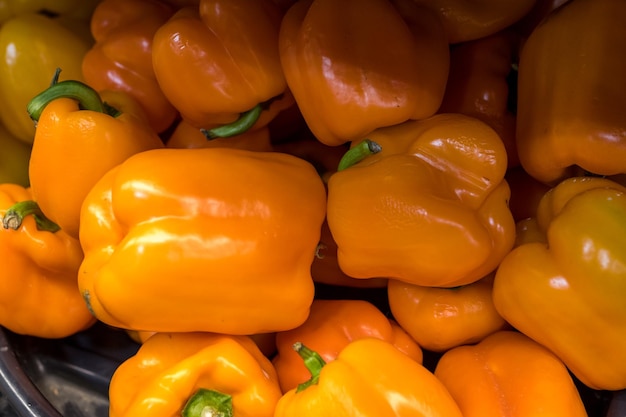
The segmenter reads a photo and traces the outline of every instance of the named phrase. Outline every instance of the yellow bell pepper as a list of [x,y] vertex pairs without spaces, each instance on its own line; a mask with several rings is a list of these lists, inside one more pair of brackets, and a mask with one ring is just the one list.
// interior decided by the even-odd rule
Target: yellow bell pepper
[[319,354],[299,342],[293,346],[303,359],[311,374],[311,379],[286,392],[277,403],[275,417],[285,417],[298,416],[304,417],[321,415],[339,417],[359,416],[438,417],[461,417],[462,415],[451,395],[439,380],[425,367],[397,349],[391,343],[375,338],[365,338],[352,341],[342,349],[333,361],[326,363]]
[[32,198],[31,190],[16,184],[5,183],[0,185],[0,218],[2,222],[0,229],[0,252],[5,261],[0,269],[0,325],[16,333],[45,338],[62,338],[87,328],[95,322],[86,306],[78,289],[77,274],[83,255],[79,242],[64,232],[46,218]]
[[82,58],[90,47],[91,42],[65,27],[56,19],[36,13],[25,13],[11,18],[0,27],[0,101],[3,105],[0,117],[7,130],[22,141],[32,144],[36,128],[25,109],[32,98],[49,86],[57,68],[63,68],[62,77],[82,81]]
[[118,366],[111,380],[109,391],[110,405],[110,417],[142,416],[161,417],[241,416],[272,417],[277,402],[281,395],[274,368],[268,358],[264,356],[251,338],[244,336],[230,336],[208,333],[158,333],[148,338],[141,346],[137,353]]
[[[547,192],[540,201],[537,211],[537,228],[527,228],[533,235],[528,239],[518,238],[520,244],[504,258],[496,273],[493,292],[494,304],[499,313],[515,328],[552,350],[583,383],[594,389],[617,390],[626,388],[626,304],[623,299],[626,289],[626,187],[607,179],[592,177],[574,177],[565,180]],[[544,233],[545,241],[537,237],[538,230]]]
[[18,15],[32,13],[44,13],[51,16],[58,17],[66,17],[88,21],[100,0],[6,0],[0,2],[0,24],[1,24],[13,17]]
[[[497,133],[483,121],[460,114],[440,114],[421,121],[412,121],[388,128],[379,129],[368,136],[369,140],[353,147],[340,162],[340,170],[332,175],[328,182],[328,198],[327,221],[338,248],[338,264],[346,274],[355,278],[385,277],[423,286],[452,287],[472,283],[492,272],[514,244],[515,224],[507,203],[510,195],[508,184],[504,179],[507,163],[506,150]],[[379,145],[380,151],[372,154],[368,147],[373,144]],[[353,157],[359,158],[365,156],[360,162],[352,164]]]
[[326,198],[324,184],[312,164],[287,154],[226,148],[172,149],[146,150],[134,155],[102,177],[85,198],[81,211],[79,237],[86,256],[78,274],[80,289],[97,318],[110,325],[133,330],[171,331],[207,331],[234,334],[256,334],[291,329],[306,321],[313,298],[314,286],[310,271],[324,218]]

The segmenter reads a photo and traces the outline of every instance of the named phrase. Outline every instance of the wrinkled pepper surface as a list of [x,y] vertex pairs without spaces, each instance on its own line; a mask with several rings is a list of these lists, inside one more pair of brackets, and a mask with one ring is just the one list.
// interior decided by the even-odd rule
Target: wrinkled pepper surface
[[86,83],[98,91],[107,90],[117,90],[126,92],[139,102],[145,111],[153,129],[160,133],[170,127],[178,115],[177,111],[164,95],[156,79],[152,64],[152,41],[155,31],[174,14],[175,8],[159,0],[102,0],[92,15],[90,29],[95,41],[94,45],[87,51],[82,60],[82,69]]
[[443,100],[438,112],[443,113],[462,113],[480,119],[492,127],[498,134],[504,143],[507,152],[509,168],[519,165],[515,140],[516,118],[514,112],[515,92],[511,91],[509,78],[514,75],[513,64],[517,62],[517,53],[519,46],[519,35],[510,30],[503,30],[492,35],[452,46],[450,53],[450,71]]
[[160,333],[152,336],[145,341],[135,355],[120,364],[112,377],[109,392],[111,417],[138,416],[172,416],[191,417],[214,416],[248,416],[271,417],[281,393],[271,362],[264,356],[252,340],[245,336],[231,336],[207,333]]
[[278,47],[278,36],[283,13],[277,5],[270,0],[201,0],[198,6],[182,7],[164,24],[157,30],[153,39],[152,55],[155,74],[163,93],[178,110],[183,119],[195,127],[207,130],[207,135],[212,135],[211,129],[240,121],[246,126],[238,127],[237,133],[266,123],[280,111],[293,103],[293,97],[287,91],[287,85],[281,68]]
[[277,354],[273,357],[273,363],[277,372],[281,388],[285,393],[310,379],[310,373],[301,358],[293,348],[293,344],[297,342],[302,343],[320,355],[325,362],[330,362],[336,359],[340,351],[352,341],[363,338],[375,338],[388,342],[414,360],[421,363],[423,359],[423,353],[420,346],[395,322],[387,318],[380,309],[368,301],[355,299],[345,299],[333,300],[317,299],[312,303],[310,314],[306,321],[295,329],[276,333]]
[[0,230],[0,250],[4,261],[0,273],[0,325],[18,334],[47,338],[63,338],[86,329],[96,321],[87,308],[78,289],[77,274],[83,255],[79,242],[67,234],[43,215],[32,198],[32,194],[29,189],[17,184],[3,183],[0,187],[0,216],[2,223]]
[[365,338],[352,341],[341,351],[335,360],[327,363],[313,350],[300,343],[294,346],[305,362],[312,375],[308,381],[285,393],[277,403],[275,417],[306,416],[326,415],[339,417],[360,416],[437,417],[462,417],[461,412],[450,394],[440,381],[425,367],[397,349],[391,343],[375,338]]
[[63,69],[63,79],[83,80],[81,66],[82,58],[91,45],[91,40],[82,37],[65,27],[58,20],[36,13],[28,13],[15,16],[0,26],[0,101],[4,103],[0,117],[5,127],[16,137],[28,143],[33,143],[35,131],[33,123],[25,109],[32,98],[50,85],[51,76],[59,66]]
[[[512,326],[552,350],[583,383],[594,389],[618,390],[626,387],[626,305],[623,300],[626,288],[626,187],[607,179],[592,177],[572,177],[560,183],[545,194],[539,203],[536,220],[537,228],[530,228],[532,235],[529,239],[519,238],[520,244],[505,257],[496,272],[493,294],[495,308]],[[543,231],[543,241],[536,234]]]
[[[504,179],[507,163],[506,151],[497,133],[482,121],[460,114],[440,114],[421,121],[413,121],[387,128],[379,129],[368,136],[369,140],[355,144],[342,160],[347,166],[331,176],[328,183],[328,200],[327,219],[332,234],[337,244],[339,266],[349,276],[357,278],[387,277],[422,286],[452,287],[472,283],[492,272],[514,244],[515,224],[507,204],[510,194],[508,184]],[[379,145],[379,152],[370,150],[372,143]],[[454,262],[449,261],[454,253]]]
[[135,155],[107,173],[91,190],[83,204],[80,221],[80,240],[86,256],[79,273],[80,290],[98,319],[113,326],[134,330],[173,331],[208,331],[233,334],[256,334],[290,329],[304,323],[315,292],[310,270],[325,213],[326,199],[324,185],[312,165],[301,159],[286,154],[225,148],[149,150]]
[[[564,178],[588,172],[599,175],[613,175],[626,172],[626,121],[623,110],[626,105],[626,61],[623,57],[623,48],[626,41],[626,27],[622,23],[626,17],[626,3],[612,0],[571,0],[554,11],[533,31],[524,44],[520,55],[518,84],[517,145],[521,164],[529,174],[540,181],[554,185]],[[584,42],[572,42],[573,37],[584,39]]]
[[29,174],[32,191],[43,212],[69,234],[78,239],[80,211],[84,199],[90,189],[102,175],[131,155],[145,150],[163,147],[162,141],[150,126],[143,110],[133,98],[122,91],[104,91],[99,94],[88,85],[72,80],[55,83],[33,98],[29,103],[28,112],[37,125],[29,165]]
[[443,28],[437,16],[409,1],[368,0],[362,1],[307,0],[296,2],[287,12],[282,22],[279,40],[281,60],[286,79],[304,118],[314,135],[323,143],[333,146],[359,139],[380,127],[393,125],[409,120],[429,117],[437,111],[444,93],[449,65],[449,51]]
[[493,333],[506,327],[507,323],[495,309],[492,299],[493,273],[468,285],[451,288],[426,287],[406,283],[396,280],[389,280],[387,290],[390,309],[395,320],[422,348],[437,352],[443,352],[460,345],[478,342]]
[[555,354],[545,347],[521,333],[513,331],[500,331],[489,336],[477,344],[457,347],[445,352],[439,360],[435,369],[435,375],[447,388],[458,404],[464,417],[558,417],[587,417],[587,413],[577,388],[565,365]]

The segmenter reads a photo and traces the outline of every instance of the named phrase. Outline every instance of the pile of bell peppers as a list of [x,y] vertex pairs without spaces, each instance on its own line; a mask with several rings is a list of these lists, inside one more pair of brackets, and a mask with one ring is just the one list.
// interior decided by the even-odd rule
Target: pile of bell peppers
[[114,373],[109,390],[110,416],[378,416],[469,417],[602,416],[583,398],[583,389],[606,395],[626,388],[626,74],[626,3],[619,0],[520,0],[480,4],[455,0],[107,0],[49,2],[26,0],[0,7],[0,124],[0,246],[5,256],[0,275],[0,326],[18,334],[58,340],[86,330],[98,322],[127,333],[138,348]]

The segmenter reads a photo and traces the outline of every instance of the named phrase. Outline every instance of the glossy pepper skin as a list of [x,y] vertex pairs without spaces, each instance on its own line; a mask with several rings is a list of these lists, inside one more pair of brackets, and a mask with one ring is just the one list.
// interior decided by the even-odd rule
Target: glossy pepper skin
[[323,415],[342,417],[356,416],[439,417],[461,417],[462,415],[457,405],[441,382],[425,367],[398,350],[388,342],[373,338],[364,338],[353,341],[343,348],[335,360],[326,363],[312,350],[304,346],[296,346],[312,372],[313,376],[310,381],[285,393],[277,403],[275,417],[301,416],[305,417]]
[[83,80],[81,66],[82,58],[91,45],[91,40],[83,38],[65,27],[58,20],[35,13],[25,13],[13,17],[0,27],[0,101],[4,103],[0,118],[5,127],[16,137],[30,144],[34,141],[35,130],[33,123],[25,109],[32,98],[48,87],[56,68],[61,67],[63,71],[62,79]]
[[252,340],[245,336],[231,336],[208,333],[158,333],[147,339],[141,346],[137,353],[119,365],[112,378],[109,391],[111,417],[137,416],[174,417],[231,416],[249,416],[272,417],[277,402],[281,394],[271,362],[261,352]]
[[[333,174],[329,179],[327,218],[332,235],[337,243],[339,267],[349,276],[357,278],[386,277],[422,286],[452,287],[472,283],[492,272],[514,244],[515,224],[507,204],[510,194],[508,185],[504,178],[507,162],[506,151],[496,132],[482,121],[460,114],[439,114],[428,119],[377,130],[367,137],[382,149]],[[341,161],[348,161],[363,150],[362,143],[353,147]],[[454,262],[450,262],[450,255],[454,253]]]
[[[56,225],[47,223],[43,215],[32,200],[32,194],[29,189],[17,184],[3,183],[0,187],[0,217],[3,222],[0,232],[0,250],[4,261],[0,273],[0,325],[18,334],[47,338],[64,338],[87,328],[96,321],[88,310],[78,289],[77,272],[84,255],[78,241],[61,230],[57,230]],[[16,203],[25,203],[21,208],[17,209]]]
[[[133,98],[122,91],[104,91],[99,94],[87,85],[70,81],[57,83],[36,96],[30,103],[33,116],[37,124],[29,165],[29,176],[33,193],[44,213],[70,235],[78,238],[81,205],[89,190],[102,175],[131,155],[146,150],[164,147],[162,141],[149,125],[143,110]],[[65,96],[65,87],[78,88],[81,92],[73,97]]]
[[[183,7],[156,31],[153,41],[152,57],[155,74],[164,94],[179,111],[183,119],[195,127],[205,129],[234,122],[242,115],[260,106],[266,107],[273,102],[282,102],[279,98],[286,93],[287,85],[281,68],[278,50],[278,34],[283,13],[278,6],[269,0],[201,0],[198,6]],[[283,104],[289,105],[294,102],[288,94]],[[276,116],[278,109],[273,108],[271,113]]]
[[429,117],[437,111],[444,93],[449,64],[449,51],[441,23],[437,17],[409,1],[368,0],[360,1],[307,0],[296,2],[286,13],[282,22],[279,40],[282,66],[290,89],[310,130],[324,144],[333,146],[359,139],[380,127],[393,125],[409,120]]
[[493,128],[499,135],[506,147],[509,168],[519,165],[515,140],[516,118],[510,102],[515,100],[514,92],[510,89],[509,77],[513,74],[513,64],[517,62],[517,52],[519,48],[519,36],[511,30],[503,30],[492,35],[475,40],[453,45],[450,52],[450,70],[445,94],[438,112],[443,113],[460,113],[480,119]]
[[507,323],[496,310],[492,300],[493,273],[470,284],[453,288],[445,288],[418,286],[395,280],[389,280],[387,290],[389,304],[392,315],[398,323],[422,348],[436,352],[443,352],[461,345],[479,342],[489,335],[506,327]]
[[[626,60],[622,59],[626,35],[626,28],[622,23],[626,17],[626,3],[610,0],[571,0],[557,9],[533,31],[524,44],[520,55],[518,84],[517,143],[519,157],[522,165],[529,174],[540,181],[554,185],[564,178],[582,174],[581,170],[600,175],[613,175],[626,172],[626,121],[622,110],[626,104]],[[580,37],[585,42],[571,42],[572,36]]]
[[519,238],[520,244],[505,257],[497,270],[494,283],[494,303],[499,313],[515,328],[552,350],[584,384],[594,389],[618,390],[626,387],[626,330],[624,317],[626,312],[623,296],[626,290],[626,257],[624,237],[626,233],[626,188],[611,180],[594,177],[572,177],[560,183],[545,194],[541,200],[537,212],[537,226],[544,236],[543,242],[538,236],[537,229],[529,229],[533,236],[528,239]]
[[532,9],[537,0],[518,0],[503,2],[496,0],[469,1],[465,0],[413,0],[414,2],[427,7],[435,11],[444,24],[448,41],[452,44],[474,40],[492,35],[524,18]]
[[447,388],[458,404],[464,417],[499,417],[503,416],[518,417],[587,417],[587,413],[576,386],[563,362],[548,349],[521,333],[513,331],[500,331],[489,336],[477,344],[457,347],[445,352],[439,360],[435,369],[435,375]]
[[378,307],[368,301],[355,299],[345,299],[333,300],[317,299],[312,303],[310,314],[306,321],[295,329],[277,333],[276,338],[277,353],[272,360],[277,372],[282,391],[286,392],[305,382],[310,378],[310,374],[301,358],[293,348],[293,343],[300,342],[319,354],[325,362],[330,362],[336,359],[340,351],[351,342],[363,338],[374,338],[386,341],[415,361],[421,363],[423,359],[423,353],[420,346],[399,326],[392,320],[388,319]]
[[102,0],[92,15],[90,28],[95,41],[94,45],[87,51],[82,60],[82,69],[86,83],[98,91],[106,90],[123,91],[129,94],[143,107],[153,129],[160,133],[170,127],[178,115],[178,111],[167,99],[157,81],[152,64],[152,40],[156,30],[166,22],[175,12],[175,8],[159,0]]
[[82,207],[80,237],[85,256],[79,275],[80,289],[97,318],[113,326],[134,330],[173,331],[208,331],[232,334],[255,334],[291,329],[305,321],[313,298],[314,288],[310,270],[325,211],[325,193],[324,186],[313,166],[301,159],[285,154],[225,148],[202,148],[198,149],[163,149],[147,151],[135,155],[107,173],[91,190]]

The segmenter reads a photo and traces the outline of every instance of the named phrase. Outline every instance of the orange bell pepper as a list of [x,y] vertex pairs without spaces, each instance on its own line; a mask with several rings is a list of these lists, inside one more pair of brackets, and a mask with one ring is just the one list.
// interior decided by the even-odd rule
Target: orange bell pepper
[[537,0],[518,0],[502,2],[497,0],[485,1],[449,0],[412,0],[419,4],[428,7],[437,13],[444,25],[448,40],[452,44],[474,40],[492,35],[510,26],[525,17],[532,9]]
[[78,289],[77,274],[83,255],[79,242],[61,230],[46,218],[32,199],[32,194],[29,189],[17,184],[5,183],[0,185],[0,216],[3,226],[0,230],[0,252],[6,261],[0,271],[0,325],[16,333],[45,338],[64,338],[87,328],[96,321],[87,308]]
[[[179,111],[183,119],[193,126],[202,129],[208,137],[239,134],[248,129],[265,125],[280,111],[293,104],[293,98],[287,90],[287,85],[281,67],[278,49],[278,34],[283,13],[277,5],[270,0],[201,0],[198,6],[183,7],[157,30],[153,39],[152,55],[155,74],[163,93]],[[232,124],[232,132],[213,131],[214,128]]]
[[517,62],[517,53],[519,46],[519,37],[512,30],[505,30],[486,37],[452,46],[450,54],[450,71],[444,97],[438,112],[443,113],[462,113],[480,119],[490,126],[497,132],[504,143],[508,157],[508,167],[519,166],[515,138],[515,121],[514,106],[510,104],[516,101],[515,93],[510,91],[510,76],[515,75],[513,64]]
[[79,273],[80,290],[98,319],[113,326],[133,330],[172,331],[205,331],[247,335],[295,328],[307,319],[314,292],[310,269],[324,216],[326,196],[324,186],[314,167],[302,159],[276,152],[262,152],[228,148],[200,148],[196,149],[157,149],[136,154],[109,172],[92,188],[83,205],[80,220],[80,240],[86,256]]
[[[622,301],[626,289],[626,187],[607,179],[592,177],[572,177],[560,183],[545,194],[539,203],[536,220],[538,229],[528,228],[534,234],[529,238],[519,238],[520,244],[503,259],[496,273],[493,292],[494,305],[498,311],[512,326],[553,351],[580,381],[593,389],[618,390],[626,388],[626,304]],[[537,230],[543,233],[543,239],[537,237]]]
[[333,146],[361,138],[377,128],[393,125],[409,120],[429,117],[437,111],[444,93],[449,65],[449,49],[441,23],[435,15],[408,1],[367,0],[363,1],[308,0],[296,2],[286,13],[282,22],[279,40],[281,60],[286,79],[304,118],[312,132],[322,143]]
[[82,69],[85,81],[97,91],[110,90],[126,92],[142,106],[154,130],[159,133],[170,127],[178,115],[177,111],[164,95],[156,79],[152,64],[152,39],[156,30],[174,14],[175,8],[161,1],[153,0],[103,0],[98,5],[91,18],[91,32],[96,42],[85,54],[82,61]]
[[[387,284],[386,278],[356,279],[345,274],[339,266],[337,256],[337,245],[333,238],[326,219],[322,225],[320,240],[311,269],[313,280],[317,283],[338,286],[352,287],[385,288]],[[331,147],[320,142],[309,134],[305,135],[299,135],[287,141],[274,145],[274,150],[291,154],[308,161],[314,165],[324,182],[334,173],[346,149],[341,146]]]
[[307,381],[310,377],[310,373],[297,353],[293,349],[293,344],[299,341],[319,354],[325,362],[330,362],[336,359],[340,351],[352,341],[363,338],[375,338],[389,342],[400,351],[419,363],[423,361],[423,354],[419,345],[401,328],[396,323],[389,319],[373,304],[367,301],[358,299],[351,300],[347,299],[335,300],[317,299],[312,303],[309,316],[303,324],[294,329],[276,333],[277,354],[273,359],[273,364],[277,372],[282,391],[286,392]]
[[44,213],[70,235],[77,238],[79,231],[80,208],[87,193],[99,178],[111,168],[125,160],[128,156],[145,150],[163,147],[163,143],[149,125],[144,112],[136,101],[123,92],[104,91],[99,94],[89,86],[77,81],[67,80],[56,83],[33,98],[27,109],[37,125],[29,165],[29,176],[33,195]]
[[[588,172],[600,175],[613,175],[626,172],[626,119],[622,110],[626,105],[626,61],[623,57],[623,48],[626,43],[626,3],[612,0],[571,0],[554,11],[535,29],[525,42],[520,54],[518,86],[517,141],[519,158],[524,169],[539,181],[555,185],[562,179]],[[584,42],[572,42],[573,37],[584,39]]]
[[272,417],[277,402],[281,394],[271,362],[261,352],[250,338],[243,336],[231,336],[207,333],[160,333],[152,336],[143,343],[135,355],[120,364],[111,379],[109,391],[111,417],[140,416],[168,417],[173,416],[191,417],[212,416],[249,416]]
[[585,407],[575,384],[562,361],[548,349],[523,334],[513,331],[500,331],[489,336],[476,345],[456,347],[444,353],[438,362],[434,372],[436,377],[445,385],[458,404],[464,417],[553,417],[557,416],[578,417],[588,417]]
[[[472,283],[492,272],[514,244],[515,224],[507,204],[511,190],[504,178],[507,162],[506,151],[497,133],[482,121],[460,114],[440,114],[422,121],[413,121],[376,131],[368,136],[369,140],[353,146],[342,159],[341,170],[329,177],[327,219],[332,234],[338,246],[338,262],[344,273],[355,278],[387,277],[422,286],[452,287]],[[367,144],[377,144],[379,151],[373,155]],[[450,253],[454,254],[454,262],[450,262]]]
[[208,140],[202,132],[182,119],[176,126],[170,137],[166,140],[166,147],[171,148],[197,148],[220,147],[227,147],[268,152],[274,150],[271,141],[269,128],[266,126],[256,129],[247,131],[231,137],[223,138],[217,138]]
[[477,281],[460,287],[448,288],[427,287],[410,284],[395,280],[389,280],[387,291],[390,309],[394,319],[422,348],[436,352],[443,352],[461,345],[476,343],[493,333],[507,327],[507,323],[496,310],[492,300],[493,273]]
[[321,356],[301,343],[297,343],[294,347],[303,359],[312,376],[308,381],[285,393],[277,403],[275,417],[301,416],[303,417],[323,415],[336,417],[363,416],[434,417],[462,417],[457,404],[442,383],[425,367],[397,349],[388,342],[374,338],[364,338],[352,341],[340,351],[335,360],[326,363]]

